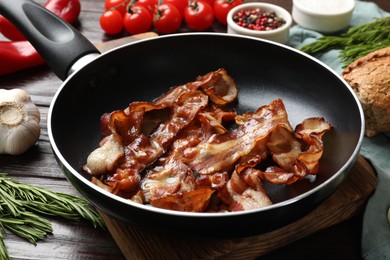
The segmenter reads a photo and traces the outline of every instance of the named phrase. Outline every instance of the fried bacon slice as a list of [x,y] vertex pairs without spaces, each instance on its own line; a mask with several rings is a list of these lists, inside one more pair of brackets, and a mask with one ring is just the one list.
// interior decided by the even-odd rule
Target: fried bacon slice
[[255,209],[271,205],[272,201],[263,185],[264,181],[278,185],[290,184],[319,172],[319,162],[324,150],[322,136],[333,127],[321,117],[306,119],[293,130],[289,122],[286,109],[281,99],[276,99],[254,111],[238,115],[232,108],[231,104],[236,101],[238,92],[235,82],[223,68],[198,77],[195,81],[174,87],[152,102],[132,102],[126,109],[104,114],[101,118],[102,139],[98,147],[89,156],[83,170],[92,175],[92,182],[109,192],[134,201],[165,209],[195,212],[238,211]]
[[265,138],[267,138],[274,128],[279,125],[282,125],[289,129],[291,129],[283,102],[279,99],[276,99],[267,106],[262,106],[242,125],[232,131],[221,134],[214,135],[206,142],[199,144],[196,148],[188,149],[185,153],[185,158],[188,164],[196,171],[201,174],[209,174],[230,169],[239,158],[249,153],[255,147],[256,143]]
[[177,98],[186,92],[190,92],[201,89],[209,96],[213,103],[217,104],[222,105],[233,102],[237,98],[238,92],[234,79],[228,74],[226,70],[222,68],[212,72],[206,74],[202,76],[197,77],[196,81],[190,82],[186,84],[175,87],[171,89],[166,93],[160,97],[156,99],[153,103],[156,105],[164,104],[165,106],[169,106],[176,102]]
[[278,166],[270,166],[263,173],[263,178],[269,182],[275,184],[290,184],[305,177],[309,174],[317,174],[319,170],[319,161],[323,153],[323,143],[321,139],[324,133],[330,130],[332,125],[324,120],[324,118],[308,118],[298,125],[297,126],[294,133],[292,133],[283,128],[277,128],[272,134],[270,141],[267,145],[273,155],[273,159]]
[[218,194],[222,201],[229,207],[229,211],[238,211],[254,209],[264,207],[272,204],[271,200],[270,200],[268,195],[263,186],[262,180],[258,175],[256,171],[251,168],[247,168],[241,175],[234,171],[226,186]]
[[[222,124],[222,118],[225,113],[213,106],[208,108],[205,112],[199,114],[197,119],[181,133],[173,143],[167,155],[160,158],[157,162],[151,169],[147,170],[145,175],[141,182],[141,189],[144,195],[144,202],[149,203],[154,206],[163,205],[165,208],[171,205],[174,209],[179,206],[171,204],[173,198],[181,198],[183,193],[187,194],[197,194],[194,190],[201,189],[207,187],[214,190],[225,185],[228,179],[227,173],[221,174],[217,174],[203,177],[199,176],[196,178],[191,168],[187,165],[183,163],[183,153],[185,149],[193,147],[206,140],[214,133],[220,131]],[[203,201],[204,205],[208,205],[209,196],[200,197],[199,194],[193,202],[190,198],[186,198],[186,204],[194,203],[199,204],[202,198],[208,201]],[[190,208],[198,210],[199,206],[191,206],[187,205]],[[219,121],[218,127],[214,126],[215,121]],[[171,203],[164,203],[169,200]],[[216,119],[211,117],[216,115]],[[226,117],[232,119],[235,117]],[[206,112],[208,116],[204,116]]]
[[213,194],[214,190],[204,187],[206,188],[201,188],[189,191],[183,191],[182,193],[178,193],[172,196],[165,197],[151,201],[151,205],[156,207],[174,210],[180,211],[193,212],[203,212],[207,207],[210,200],[211,195]]
[[117,135],[113,134],[103,139],[100,147],[92,152],[88,157],[86,166],[83,167],[84,171],[89,172],[87,173],[96,175],[101,174],[115,170],[115,166],[119,160],[123,157],[124,153],[124,149],[120,137]]
[[[204,108],[207,104],[207,96],[202,93],[198,93],[198,91],[183,94],[182,96],[183,100],[181,100],[172,107],[172,114],[169,120],[160,123],[155,131],[151,135],[149,138],[142,134],[132,142],[132,143],[125,147],[125,153],[124,162],[118,166],[114,175],[110,180],[116,182],[116,187],[114,188],[114,192],[120,191],[131,192],[138,190],[141,171],[156,160],[165,153],[180,131],[189,125],[200,110]],[[127,182],[129,179],[134,180],[132,183]]]

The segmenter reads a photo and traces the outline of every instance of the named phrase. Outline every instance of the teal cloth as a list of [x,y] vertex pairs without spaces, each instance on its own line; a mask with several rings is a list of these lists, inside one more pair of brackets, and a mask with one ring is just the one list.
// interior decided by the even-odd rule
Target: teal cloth
[[[390,259],[390,225],[387,218],[387,212],[390,207],[390,133],[384,133],[371,138],[365,137],[361,149],[361,154],[373,164],[378,176],[378,181],[376,189],[374,193],[370,198],[365,209],[363,220],[361,250],[362,256],[364,260]],[[378,18],[390,16],[390,13],[386,12],[378,7],[375,3],[362,1],[356,1],[356,5],[351,22],[351,26],[359,25],[370,22]],[[323,35],[317,32],[305,29],[297,25],[291,27],[289,45],[295,48],[298,48],[314,41]],[[331,51],[315,56],[317,58],[334,70],[339,74],[343,71],[339,57],[339,50],[331,50]]]

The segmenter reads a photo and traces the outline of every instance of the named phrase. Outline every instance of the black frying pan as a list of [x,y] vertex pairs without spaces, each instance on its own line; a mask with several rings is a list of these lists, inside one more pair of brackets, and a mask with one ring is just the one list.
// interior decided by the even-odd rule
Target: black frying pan
[[[358,156],[363,136],[364,120],[362,109],[355,94],[339,76],[317,60],[286,46],[252,38],[210,33],[196,33],[162,36],[129,44],[100,55],[95,47],[68,25],[38,6],[26,0],[8,0],[0,2],[0,12],[20,26],[59,77],[65,80],[53,99],[48,116],[48,132],[54,153],[61,168],[70,182],[93,204],[108,215],[135,226],[175,230],[213,237],[226,237],[247,236],[269,231],[290,223],[303,216],[335,191],[345,178]],[[320,162],[320,172],[313,182],[301,181],[289,186],[265,185],[274,203],[268,207],[250,211],[229,213],[191,213],[170,211],[137,204],[103,191],[91,183],[81,170],[89,153],[96,148],[101,137],[99,126],[100,117],[103,113],[125,108],[131,101],[142,100],[151,101],[173,86],[194,80],[196,76],[204,74],[224,67],[237,82],[239,89],[238,112],[252,111],[276,98],[282,98],[288,111],[290,122],[294,126],[306,118],[322,116],[335,127],[324,136],[325,151]]]

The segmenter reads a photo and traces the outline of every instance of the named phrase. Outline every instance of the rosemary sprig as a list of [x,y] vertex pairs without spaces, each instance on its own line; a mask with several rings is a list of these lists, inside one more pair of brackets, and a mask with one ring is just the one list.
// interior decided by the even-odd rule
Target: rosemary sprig
[[4,237],[2,232],[0,232],[0,259],[9,260],[10,258],[8,254],[8,252],[6,248],[6,246],[4,242]]
[[17,218],[7,214],[0,215],[0,222],[3,229],[6,229],[34,244],[39,240],[43,239],[47,234],[52,233],[53,230],[51,224],[48,220],[42,218],[30,212],[22,212],[22,214]]
[[390,17],[383,17],[372,22],[352,27],[345,33],[338,36],[325,36],[321,37],[314,42],[300,48],[300,50],[310,54],[316,54],[325,52],[335,48],[340,50],[339,58],[340,57],[343,67],[344,68],[358,58],[362,57],[371,52],[385,47],[390,46]]
[[9,194],[25,207],[34,212],[52,216],[62,217],[67,219],[76,220],[85,219],[91,221],[94,227],[103,227],[104,223],[96,212],[92,210],[92,209],[88,202],[83,199],[63,193],[50,191],[46,189],[18,182],[9,178],[5,178],[0,176],[0,189]]
[[8,253],[4,243],[4,235],[7,230],[24,239],[31,243],[35,244],[40,240],[44,239],[46,235],[53,232],[51,222],[39,216],[42,215],[60,217],[71,220],[80,220],[84,219],[90,221],[95,228],[98,227],[104,228],[104,222],[86,200],[70,195],[63,193],[50,191],[44,188],[34,186],[20,182],[11,178],[7,177],[5,173],[0,173],[0,259],[9,259]]

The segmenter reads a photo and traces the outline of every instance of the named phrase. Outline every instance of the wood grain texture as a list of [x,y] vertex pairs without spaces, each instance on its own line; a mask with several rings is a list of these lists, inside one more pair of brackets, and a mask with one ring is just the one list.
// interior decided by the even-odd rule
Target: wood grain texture
[[111,40],[112,41],[103,42],[95,44],[95,45],[98,49],[100,52],[104,52],[125,44],[139,40],[140,40],[157,37],[158,35],[157,33],[153,32],[149,32],[140,34],[137,35],[129,36],[117,39]]

